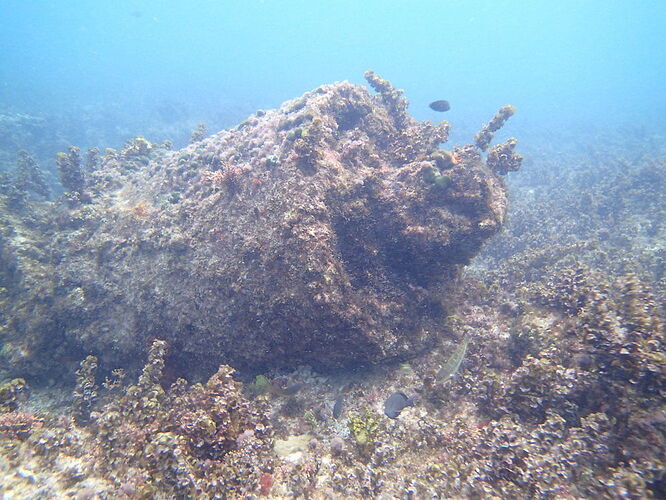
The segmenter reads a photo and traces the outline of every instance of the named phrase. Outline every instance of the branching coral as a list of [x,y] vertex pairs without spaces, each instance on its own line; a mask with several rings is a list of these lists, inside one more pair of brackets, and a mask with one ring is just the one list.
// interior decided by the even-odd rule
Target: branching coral
[[97,392],[98,388],[95,379],[95,375],[97,368],[97,358],[94,356],[88,356],[82,361],[79,369],[76,373],[77,377],[76,381],[76,385],[73,396],[73,410],[76,420],[81,423],[87,422],[90,417],[90,413],[97,398]]
[[18,159],[16,169],[16,180],[15,184],[17,189],[24,192],[31,191],[45,199],[49,198],[51,190],[43,173],[31,155],[25,150],[18,151]]
[[493,147],[488,154],[486,161],[487,166],[494,172],[499,175],[505,175],[509,172],[519,170],[523,157],[514,151],[517,141],[515,138],[511,138],[504,143]]
[[206,125],[202,122],[197,125],[197,127],[191,134],[189,142],[190,144],[194,144],[201,141],[206,137],[207,133]]
[[73,195],[80,195],[84,192],[85,186],[85,177],[81,165],[80,148],[71,145],[67,153],[61,152],[57,154],[56,161],[60,177],[61,183],[65,190]]
[[382,98],[390,108],[397,123],[401,125],[405,123],[407,116],[408,101],[403,95],[405,91],[396,88],[387,80],[383,79],[372,70],[367,70],[364,75],[366,80],[373,89],[380,94]]
[[475,137],[475,143],[477,147],[485,152],[493,138],[494,133],[499,130],[510,117],[515,113],[515,107],[508,105],[502,107],[494,117],[479,131]]
[[86,171],[86,175],[90,175],[94,173],[99,167],[99,148],[94,147],[87,150],[86,157],[86,166],[85,164]]

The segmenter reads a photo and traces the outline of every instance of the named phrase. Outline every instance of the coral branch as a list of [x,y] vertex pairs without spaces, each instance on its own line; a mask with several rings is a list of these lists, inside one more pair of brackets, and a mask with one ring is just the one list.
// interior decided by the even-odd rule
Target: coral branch
[[505,175],[509,172],[519,170],[523,157],[514,151],[517,141],[515,138],[510,138],[505,143],[494,146],[487,155],[486,163],[490,170],[499,175]]
[[85,185],[85,177],[81,166],[80,149],[75,146],[71,146],[67,153],[59,152],[56,157],[56,161],[60,177],[61,184],[67,192],[78,194],[84,193]]
[[76,381],[76,385],[73,396],[73,410],[75,418],[79,423],[85,423],[89,421],[91,411],[97,398],[97,385],[95,381],[95,375],[97,368],[97,357],[90,355],[82,361],[79,369],[76,373],[77,377]]
[[507,105],[502,107],[494,117],[479,131],[475,137],[475,143],[479,149],[485,152],[493,138],[494,133],[500,129],[504,124],[515,112],[515,108],[511,105]]

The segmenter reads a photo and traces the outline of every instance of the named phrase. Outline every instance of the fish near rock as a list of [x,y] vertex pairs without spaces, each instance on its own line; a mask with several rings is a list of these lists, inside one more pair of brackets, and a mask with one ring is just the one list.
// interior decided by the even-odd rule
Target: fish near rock
[[344,408],[344,395],[340,395],[335,401],[333,406],[332,413],[334,418],[337,419],[342,415]]
[[384,412],[387,417],[394,419],[398,417],[403,409],[408,406],[414,406],[413,400],[401,391],[397,391],[387,398],[384,404]]
[[439,370],[436,375],[436,380],[440,383],[444,383],[451,379],[458,371],[466,353],[470,338],[469,336],[466,336],[460,344],[459,344]]

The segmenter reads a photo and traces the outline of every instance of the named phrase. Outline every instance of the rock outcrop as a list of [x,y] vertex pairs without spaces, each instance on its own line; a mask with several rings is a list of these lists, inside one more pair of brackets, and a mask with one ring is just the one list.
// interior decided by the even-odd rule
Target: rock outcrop
[[214,370],[221,363],[242,367],[273,367],[305,362],[321,370],[405,358],[431,347],[442,327],[447,296],[460,270],[502,226],[507,204],[504,180],[485,164],[478,149],[471,145],[448,152],[438,148],[447,139],[449,124],[418,122],[406,113],[406,101],[399,91],[369,71],[368,80],[379,93],[345,82],[322,86],[274,110],[257,112],[241,124],[172,153],[137,139],[121,152],[108,151],[95,172],[86,172],[86,192],[67,197],[50,214],[58,228],[50,239],[53,294],[35,317],[16,318],[21,332],[3,334],[17,363],[18,344],[43,346],[44,326],[48,324],[49,345],[77,346],[81,351],[94,354],[109,367],[141,358],[152,338],[166,339],[185,370]]

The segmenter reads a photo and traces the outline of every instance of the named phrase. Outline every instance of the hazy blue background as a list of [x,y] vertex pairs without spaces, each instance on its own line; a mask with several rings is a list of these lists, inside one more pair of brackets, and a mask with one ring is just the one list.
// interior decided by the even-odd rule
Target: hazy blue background
[[[116,127],[118,135],[138,133],[152,121],[208,120],[210,132],[235,123],[257,108],[270,108],[321,84],[344,79],[362,83],[364,70],[371,68],[407,92],[413,114],[422,119],[447,119],[461,131],[475,130],[502,105],[510,102],[518,107],[515,129],[546,130],[551,128],[630,125],[663,128],[666,118],[666,1],[370,1],[279,1],[275,0],[201,1],[0,0],[0,110],[52,113],[75,121],[75,114],[90,113]],[[441,98],[451,101],[452,110],[444,115],[428,111],[427,102]]]

